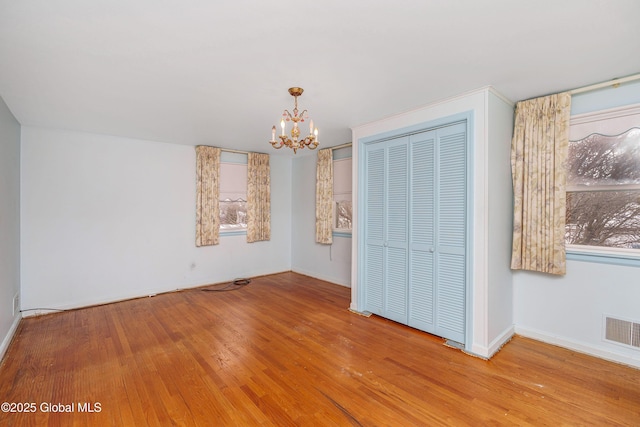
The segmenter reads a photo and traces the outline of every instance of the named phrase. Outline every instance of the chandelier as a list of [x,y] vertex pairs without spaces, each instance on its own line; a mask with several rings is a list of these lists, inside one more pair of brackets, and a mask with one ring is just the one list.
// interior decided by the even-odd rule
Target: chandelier
[[[289,111],[285,109],[282,115],[283,116],[280,122],[281,130],[281,135],[278,136],[279,141],[276,140],[276,126],[272,126],[272,134],[270,143],[274,148],[279,149],[285,146],[292,148],[295,154],[298,149],[302,149],[306,147],[310,149],[315,149],[318,145],[318,129],[314,127],[313,120],[310,120],[309,129],[309,135],[299,140],[300,130],[298,126],[298,122],[304,122],[308,117],[307,110],[304,110],[299,114],[297,98],[302,95],[304,89],[297,87],[292,87],[287,90],[295,99],[294,103],[293,116]],[[291,131],[291,137],[287,136],[285,130],[285,120],[294,122]]]

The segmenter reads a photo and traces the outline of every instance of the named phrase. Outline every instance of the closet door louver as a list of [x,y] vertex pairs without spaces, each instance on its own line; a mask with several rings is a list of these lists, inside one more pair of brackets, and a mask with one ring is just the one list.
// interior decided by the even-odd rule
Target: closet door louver
[[409,277],[409,314],[408,325],[427,331],[435,331],[435,315],[434,311],[435,299],[435,284],[434,267],[435,247],[435,157],[436,131],[430,131],[411,136],[411,196]]
[[366,196],[365,204],[366,208],[365,255],[365,260],[364,264],[366,289],[365,302],[366,310],[379,315],[383,315],[383,284],[385,276],[383,246],[384,242],[385,194],[385,149],[377,145],[367,147],[365,168],[366,184],[365,192]]
[[437,276],[436,297],[436,334],[464,344],[465,321],[466,279],[466,184],[466,125],[462,123],[438,130],[439,143],[437,191],[437,225],[436,272]]
[[408,224],[408,138],[404,137],[390,142],[387,151],[387,192],[386,237],[384,245],[387,254],[386,261],[386,274],[385,317],[398,322],[407,323],[407,246]]

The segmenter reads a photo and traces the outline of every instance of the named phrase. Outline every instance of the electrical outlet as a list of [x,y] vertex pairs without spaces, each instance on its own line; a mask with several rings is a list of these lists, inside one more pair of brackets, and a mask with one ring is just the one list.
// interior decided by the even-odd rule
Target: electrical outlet
[[15,316],[20,310],[20,295],[19,293],[15,295],[13,299],[13,316]]

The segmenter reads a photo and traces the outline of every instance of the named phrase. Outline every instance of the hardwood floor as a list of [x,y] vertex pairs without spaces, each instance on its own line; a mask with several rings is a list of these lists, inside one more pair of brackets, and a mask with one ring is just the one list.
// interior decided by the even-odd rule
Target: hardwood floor
[[[170,425],[263,426],[315,425],[326,426],[525,425],[640,425],[640,371],[517,336],[488,362],[442,345],[444,340],[372,315],[369,319],[348,311],[349,289],[293,273],[285,273],[253,279],[252,283],[233,292],[184,291],[23,320],[0,368],[0,402],[15,402],[13,409],[36,409],[33,413],[0,413],[0,426],[79,425],[166,426]],[[45,412],[63,408],[71,412]]]

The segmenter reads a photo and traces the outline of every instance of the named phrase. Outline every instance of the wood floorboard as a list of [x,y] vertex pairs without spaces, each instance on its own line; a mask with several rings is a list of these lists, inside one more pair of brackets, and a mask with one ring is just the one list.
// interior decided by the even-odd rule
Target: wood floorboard
[[[35,403],[35,413],[0,412],[1,426],[171,426],[435,426],[439,425],[600,426],[640,426],[640,370],[516,336],[489,362],[443,345],[442,339],[376,316],[368,318],[349,312],[350,289],[294,273],[284,273],[254,279],[251,284],[233,291],[211,292],[195,289],[55,314],[23,319],[0,367],[0,402]],[[48,404],[71,406],[72,412],[46,412]]]

